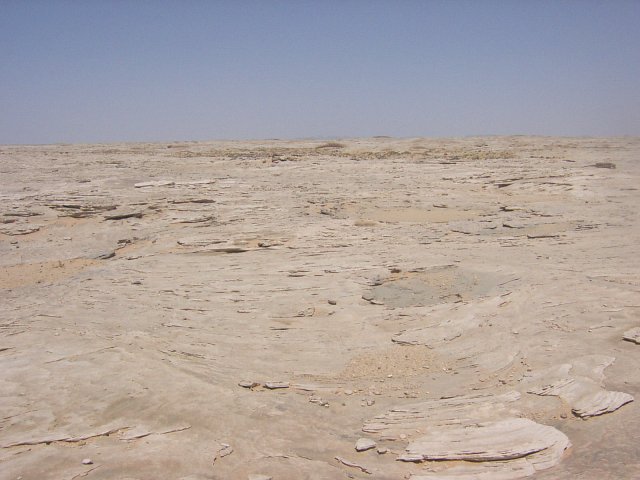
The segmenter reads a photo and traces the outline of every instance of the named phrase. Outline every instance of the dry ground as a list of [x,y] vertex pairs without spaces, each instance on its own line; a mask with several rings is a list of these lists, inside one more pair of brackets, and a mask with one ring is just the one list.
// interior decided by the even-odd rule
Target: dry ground
[[[640,139],[494,137],[455,139],[359,139],[336,142],[286,141],[0,147],[0,479],[244,479],[248,478],[507,479],[533,475],[537,479],[616,479],[640,477],[640,410],[632,398],[640,395],[640,345],[622,339],[625,332],[640,325],[640,223]],[[377,449],[355,452],[359,437],[376,441]]]

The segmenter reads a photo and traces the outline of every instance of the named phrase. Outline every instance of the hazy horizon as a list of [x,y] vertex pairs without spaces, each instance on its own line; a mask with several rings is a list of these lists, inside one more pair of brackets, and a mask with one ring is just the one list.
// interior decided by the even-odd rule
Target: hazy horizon
[[0,25],[0,56],[3,67],[0,77],[0,144],[22,144],[150,142],[226,140],[359,138],[384,135],[395,137],[452,137],[525,135],[579,137],[640,136],[640,28],[640,1],[610,1],[507,2],[435,1],[219,2],[189,1],[136,2],[4,1]]
[[373,139],[406,140],[414,139],[437,140],[454,140],[480,138],[500,138],[521,137],[559,139],[575,139],[579,140],[596,139],[640,139],[640,135],[541,135],[519,134],[479,134],[477,135],[437,136],[424,135],[420,136],[400,136],[378,135],[350,137],[344,136],[337,136],[274,138],[267,137],[261,138],[226,138],[194,139],[174,139],[144,140],[121,140],[86,142],[88,141],[65,142],[19,143],[0,143],[0,146],[10,147],[14,146],[23,147],[56,146],[71,145],[75,146],[88,145],[147,144],[176,144],[230,142],[242,143],[281,142],[311,142],[346,141]]

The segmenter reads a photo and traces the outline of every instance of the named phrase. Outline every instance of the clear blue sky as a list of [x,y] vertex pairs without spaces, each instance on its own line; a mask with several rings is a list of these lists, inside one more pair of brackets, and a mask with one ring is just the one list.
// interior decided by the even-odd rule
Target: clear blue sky
[[595,135],[640,135],[640,0],[578,1],[472,1],[348,0],[232,1],[0,0],[0,143],[90,142],[372,136],[455,136],[485,134]]

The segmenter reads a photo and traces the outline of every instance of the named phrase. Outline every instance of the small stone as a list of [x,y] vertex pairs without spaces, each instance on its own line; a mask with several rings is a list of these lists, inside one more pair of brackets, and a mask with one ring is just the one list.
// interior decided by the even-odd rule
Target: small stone
[[372,449],[376,447],[376,442],[370,439],[364,438],[360,438],[356,443],[355,447],[356,451],[360,452]]
[[375,400],[371,399],[367,399],[366,403],[368,407],[369,406],[373,406],[375,404]]
[[336,305],[337,303],[337,301],[333,299],[329,299],[328,302],[328,304],[332,305]]
[[385,454],[389,452],[389,449],[385,447],[380,447],[377,449],[377,453],[383,455],[381,454]]
[[262,248],[267,248],[283,245],[279,242],[275,241],[266,240],[264,241],[258,242],[258,246]]
[[260,385],[258,382],[250,381],[241,381],[237,384],[241,387],[246,388],[254,388]]
[[268,475],[260,474],[249,474],[248,476],[248,480],[272,480],[272,477]]
[[275,381],[271,382],[266,382],[264,386],[268,389],[282,389],[289,388],[290,384],[287,382],[280,382]]
[[629,330],[624,333],[623,338],[624,340],[638,344],[640,344],[640,327],[636,327]]
[[616,165],[614,163],[610,162],[598,162],[593,165],[593,166],[597,168],[601,168],[614,169],[616,168]]
[[216,453],[215,452],[214,461],[213,459],[214,463],[216,459],[225,457],[233,453],[234,451],[233,447],[229,444],[225,443],[220,443],[220,447]]
[[349,395],[348,396],[353,395],[353,390],[349,389],[348,389],[344,391],[345,395]]
[[125,212],[108,215],[104,216],[105,221],[106,220],[120,220],[132,218],[142,218],[144,214],[142,213],[144,212],[140,212],[136,211],[138,212]]
[[84,458],[81,463],[84,465],[89,465],[93,464],[93,461],[89,458]]

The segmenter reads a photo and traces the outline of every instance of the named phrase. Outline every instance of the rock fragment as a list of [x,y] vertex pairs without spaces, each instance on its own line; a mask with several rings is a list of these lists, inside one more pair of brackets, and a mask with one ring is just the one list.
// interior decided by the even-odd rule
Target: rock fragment
[[461,460],[477,462],[510,460],[520,458],[549,449],[554,456],[561,453],[570,446],[569,439],[561,432],[552,427],[540,424],[524,418],[510,418],[498,421],[474,424],[454,424],[430,429],[429,433],[410,443],[398,460],[414,462],[428,460]]
[[309,396],[309,402],[312,403],[322,406],[327,407],[329,407],[329,403],[324,400],[319,396],[313,394]]
[[557,234],[527,234],[527,238],[530,239],[541,239],[554,238],[558,238],[561,236]]
[[7,212],[2,215],[5,217],[29,217],[43,215],[42,213],[30,211],[10,211],[12,212]]
[[104,217],[105,220],[119,220],[131,218],[142,218],[144,214],[142,213],[144,212],[137,211],[133,212],[125,212],[116,214],[106,215]]
[[376,442],[370,439],[366,438],[360,438],[356,443],[355,447],[356,451],[360,452],[369,450],[374,448],[377,446]]
[[[570,445],[569,439],[561,432],[550,426],[542,425],[527,419],[514,417],[515,412],[511,404],[520,398],[520,393],[514,391],[499,395],[469,395],[429,401],[396,407],[365,424],[362,430],[383,440],[401,442],[407,448],[396,460],[421,463],[425,461],[452,462],[438,464],[438,472],[425,471],[411,478],[471,480],[515,479],[531,475],[537,471],[552,467],[561,461],[564,452]],[[388,449],[379,449],[378,454],[386,453]]]
[[270,248],[280,246],[284,244],[280,241],[276,240],[264,240],[259,242],[258,241],[258,246],[262,248]]
[[260,384],[259,382],[251,381],[241,381],[237,384],[241,387],[245,388],[252,389],[256,387],[260,386]]
[[356,468],[360,470],[364,473],[371,474],[372,472],[365,467],[356,463],[338,456],[334,457],[337,461],[346,466]]
[[134,188],[155,187],[170,186],[174,186],[176,182],[170,181],[148,181],[146,182],[141,182],[134,184]]
[[116,255],[115,251],[109,251],[111,252],[106,252],[95,256],[94,259],[103,260],[107,260],[112,258]]
[[212,460],[212,464],[216,464],[215,463],[217,459],[225,457],[233,453],[233,448],[230,444],[224,443],[220,443],[220,445],[218,449],[214,452],[214,455]]
[[40,225],[21,225],[13,224],[9,227],[0,228],[0,233],[11,236],[16,236],[27,235],[39,231],[41,227]]
[[579,417],[586,418],[597,416],[615,411],[624,405],[634,400],[632,395],[622,392],[617,392],[604,390],[594,383],[584,379],[564,378],[547,385],[540,387],[531,389],[527,392],[543,396],[558,396],[567,402],[571,407],[574,414]]
[[576,415],[582,418],[586,418],[612,412],[618,409],[624,405],[633,401],[634,397],[628,393],[615,391],[599,390],[581,397],[574,402],[572,406],[572,412]]
[[640,344],[640,327],[635,327],[625,332],[623,336],[623,339],[637,344]]
[[435,425],[445,425],[459,422],[488,421],[510,408],[510,404],[520,399],[520,394],[514,390],[501,395],[469,395],[437,400],[432,400],[395,407],[364,424],[362,431],[387,439],[394,440],[400,439],[402,435],[413,435],[417,430],[426,431]]
[[201,223],[210,225],[214,223],[217,218],[213,215],[198,215],[196,216],[192,216],[178,219],[171,222],[173,224],[197,224]]
[[604,377],[604,369],[613,363],[616,358],[602,355],[589,355],[574,360],[572,364],[565,364],[554,367],[538,374],[539,379],[533,381],[536,385],[528,389],[528,393],[544,396],[558,396],[570,405],[574,414],[581,418],[587,418],[612,412],[634,400],[633,396],[623,392],[609,391],[601,387]]
[[444,470],[428,471],[411,476],[410,480],[513,480],[531,476],[536,473],[536,470],[526,459],[522,458],[508,461],[510,468],[505,470],[505,462],[462,462]]
[[289,382],[271,381],[264,384],[265,388],[273,390],[276,389],[284,389],[289,388],[290,384]]

